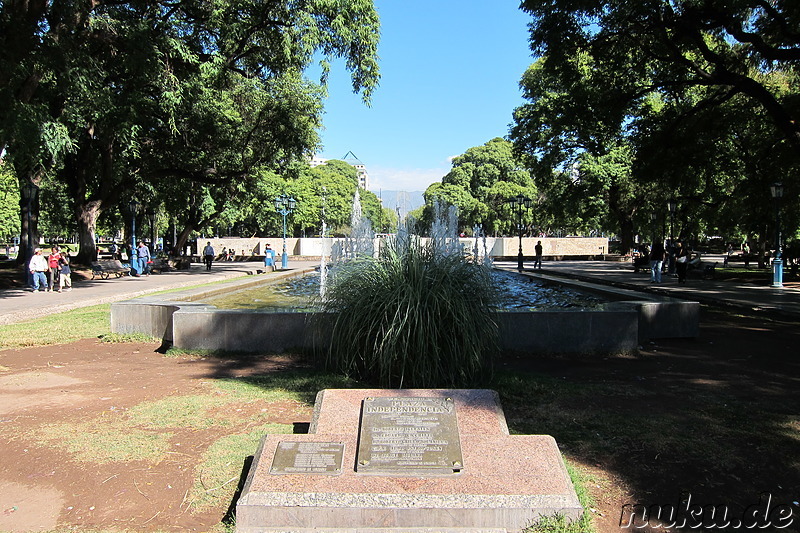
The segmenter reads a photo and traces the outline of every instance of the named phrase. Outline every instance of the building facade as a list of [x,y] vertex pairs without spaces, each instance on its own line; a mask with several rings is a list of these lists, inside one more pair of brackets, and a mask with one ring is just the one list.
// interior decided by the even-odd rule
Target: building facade
[[[352,151],[349,151],[341,160],[349,164],[355,168],[357,173],[358,185],[361,189],[368,190],[369,186],[369,176],[366,167],[355,155]],[[331,160],[314,155],[309,162],[312,168],[322,165]]]

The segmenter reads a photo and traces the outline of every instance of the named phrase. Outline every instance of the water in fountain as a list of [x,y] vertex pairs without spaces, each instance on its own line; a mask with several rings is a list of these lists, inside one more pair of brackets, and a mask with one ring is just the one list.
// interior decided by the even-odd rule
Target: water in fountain
[[322,218],[322,240],[321,249],[320,272],[320,285],[319,292],[320,298],[324,298],[327,285],[327,277],[328,271],[327,263],[328,245],[326,233],[327,230],[324,215],[324,207],[323,205]]
[[453,255],[463,255],[464,251],[458,237],[458,220],[457,207],[441,203],[437,201],[434,205],[434,218],[431,228],[431,239],[434,253],[446,256]]
[[[281,282],[227,292],[223,294],[206,298],[200,301],[225,309],[256,309],[282,311],[310,311],[317,310],[317,296],[320,292],[320,276],[315,273],[302,277],[292,278]],[[493,271],[492,276],[499,289],[500,297],[499,310],[542,310],[588,308],[596,308],[605,303],[604,299],[589,293],[581,293],[574,289],[556,284],[550,284],[534,279],[524,278],[515,273],[500,271]]]
[[[330,263],[325,256],[329,245],[325,236],[326,224],[323,218],[323,251],[319,276],[309,276],[258,289],[250,288],[232,293],[209,302],[223,308],[274,308],[307,309],[313,305],[312,294],[319,294],[323,299],[328,282],[328,269],[333,274],[338,263],[348,260],[344,251],[373,255],[373,237],[368,221],[362,220],[360,201],[357,193],[354,202],[353,227],[358,229],[352,233],[349,239],[353,244],[347,244],[343,247],[340,240],[332,245]],[[601,299],[557,286],[548,285],[534,280],[520,278],[513,274],[495,272],[493,276],[503,295],[499,304],[501,309],[547,309],[567,307],[593,307],[601,304]],[[432,245],[438,254],[465,254],[458,237],[457,212],[455,208],[436,204],[435,209],[436,218],[431,231]],[[401,254],[410,247],[418,245],[418,238],[411,230],[416,223],[410,216],[399,223],[395,238]],[[476,231],[474,247],[475,261],[491,269],[492,261],[489,255],[494,239],[488,240],[484,231]]]
[[361,256],[372,256],[374,253],[374,233],[372,229],[370,220],[362,216],[362,206],[361,206],[359,189],[357,188],[354,197],[351,218],[350,253],[350,258],[355,258]]
[[354,196],[351,215],[351,232],[349,237],[346,237],[343,243],[339,242],[335,243],[332,247],[331,256],[331,267],[337,263],[350,260],[355,259],[361,256],[373,256],[375,251],[374,248],[374,240],[375,236],[369,219],[363,217],[359,189],[357,188]]

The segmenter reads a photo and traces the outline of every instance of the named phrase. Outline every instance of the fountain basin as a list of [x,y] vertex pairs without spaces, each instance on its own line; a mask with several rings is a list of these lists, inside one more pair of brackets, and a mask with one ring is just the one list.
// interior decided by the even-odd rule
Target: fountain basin
[[[557,278],[540,274],[521,274],[599,294],[610,302],[591,309],[515,310],[498,311],[501,349],[506,352],[536,355],[598,355],[636,353],[639,345],[653,338],[672,338],[697,337],[699,329],[699,303]],[[160,338],[166,343],[182,349],[254,353],[309,352],[315,340],[324,343],[324,332],[314,332],[308,319],[311,313],[292,311],[271,311],[247,309],[222,309],[195,301],[213,292],[232,291],[263,280],[247,280],[217,286],[171,294],[166,297],[150,296],[114,303],[111,307],[111,330],[123,334],[138,333]],[[291,272],[275,276],[275,280],[305,273]]]

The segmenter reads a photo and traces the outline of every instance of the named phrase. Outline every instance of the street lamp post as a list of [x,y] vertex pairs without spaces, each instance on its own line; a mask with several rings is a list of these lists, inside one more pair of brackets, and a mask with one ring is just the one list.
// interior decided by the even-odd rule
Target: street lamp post
[[771,194],[774,200],[776,226],[775,224],[776,245],[775,254],[773,262],[773,288],[779,288],[783,287],[782,281],[783,275],[783,267],[781,249],[781,236],[779,210],[779,202],[783,195],[783,188],[782,183],[775,183],[770,186]]
[[523,253],[522,249],[523,227],[522,221],[523,211],[523,207],[526,209],[530,209],[532,205],[532,200],[520,194],[513,198],[507,201],[512,208],[516,205],[518,217],[517,221],[519,240],[518,263],[518,270],[523,271]]
[[156,223],[156,210],[154,206],[149,206],[147,210],[148,221],[150,225],[150,246],[152,252],[156,249],[157,232]]
[[668,260],[668,270],[669,274],[675,274],[675,254],[674,229],[674,217],[677,207],[677,200],[670,198],[667,203],[667,207],[670,215],[670,227],[669,236],[670,234],[668,252],[669,255]]
[[136,213],[140,204],[134,199],[129,202],[129,207],[132,219],[131,222],[131,251],[129,255],[129,260],[131,268],[134,274],[139,274],[138,267],[134,258],[136,253]]
[[652,239],[651,246],[656,243],[658,239],[657,230],[657,220],[658,216],[656,212],[652,212],[650,215],[651,220],[652,234]]
[[274,204],[277,212],[283,216],[283,240],[282,263],[282,269],[286,269],[288,266],[288,261],[286,245],[286,235],[287,229],[286,218],[296,207],[296,200],[292,197],[285,194],[275,198]]

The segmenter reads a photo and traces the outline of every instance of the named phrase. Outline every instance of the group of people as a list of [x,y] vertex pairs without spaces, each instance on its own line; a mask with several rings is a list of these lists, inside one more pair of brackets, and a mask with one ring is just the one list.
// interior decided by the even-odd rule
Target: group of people
[[41,248],[35,248],[34,253],[29,263],[29,271],[31,275],[31,285],[34,292],[59,292],[72,290],[70,262],[68,252],[62,254],[58,246],[53,246],[49,255],[45,256]]
[[[70,262],[68,253],[61,253],[59,246],[53,246],[49,255],[45,256],[41,248],[36,247],[28,266],[31,277],[31,285],[33,292],[59,292],[72,290]],[[143,241],[139,241],[137,247],[131,255],[131,275],[137,277],[150,275],[150,266],[152,262],[152,256],[149,248]],[[206,266],[206,270],[210,270],[215,257],[215,251],[209,241],[203,251],[203,259]],[[265,253],[265,266],[276,271],[275,252],[267,243]],[[114,258],[118,258],[119,250],[115,242],[109,250]],[[232,260],[232,251],[223,250],[223,256],[224,260]]]
[[[202,252],[203,261],[206,266],[206,270],[209,272],[216,257],[215,251],[209,240]],[[275,259],[275,251],[271,248],[270,244],[266,244],[264,261],[265,267],[270,268],[274,271],[276,270]],[[222,255],[222,260],[231,261],[233,250],[227,250],[227,248],[223,248]]]
[[671,270],[674,259],[674,269],[679,283],[686,283],[686,276],[690,262],[691,256],[691,252],[688,246],[680,241],[676,241],[674,246],[665,247],[663,242],[658,241],[653,244],[652,248],[648,249],[646,248],[643,253],[647,255],[647,259],[649,259],[651,275],[650,280],[651,283],[662,283],[662,273],[667,270]]
[[152,263],[152,256],[149,247],[143,242],[139,240],[137,247],[134,251],[131,258],[131,275],[135,277],[139,277],[143,274],[149,277],[150,273],[150,266]]

